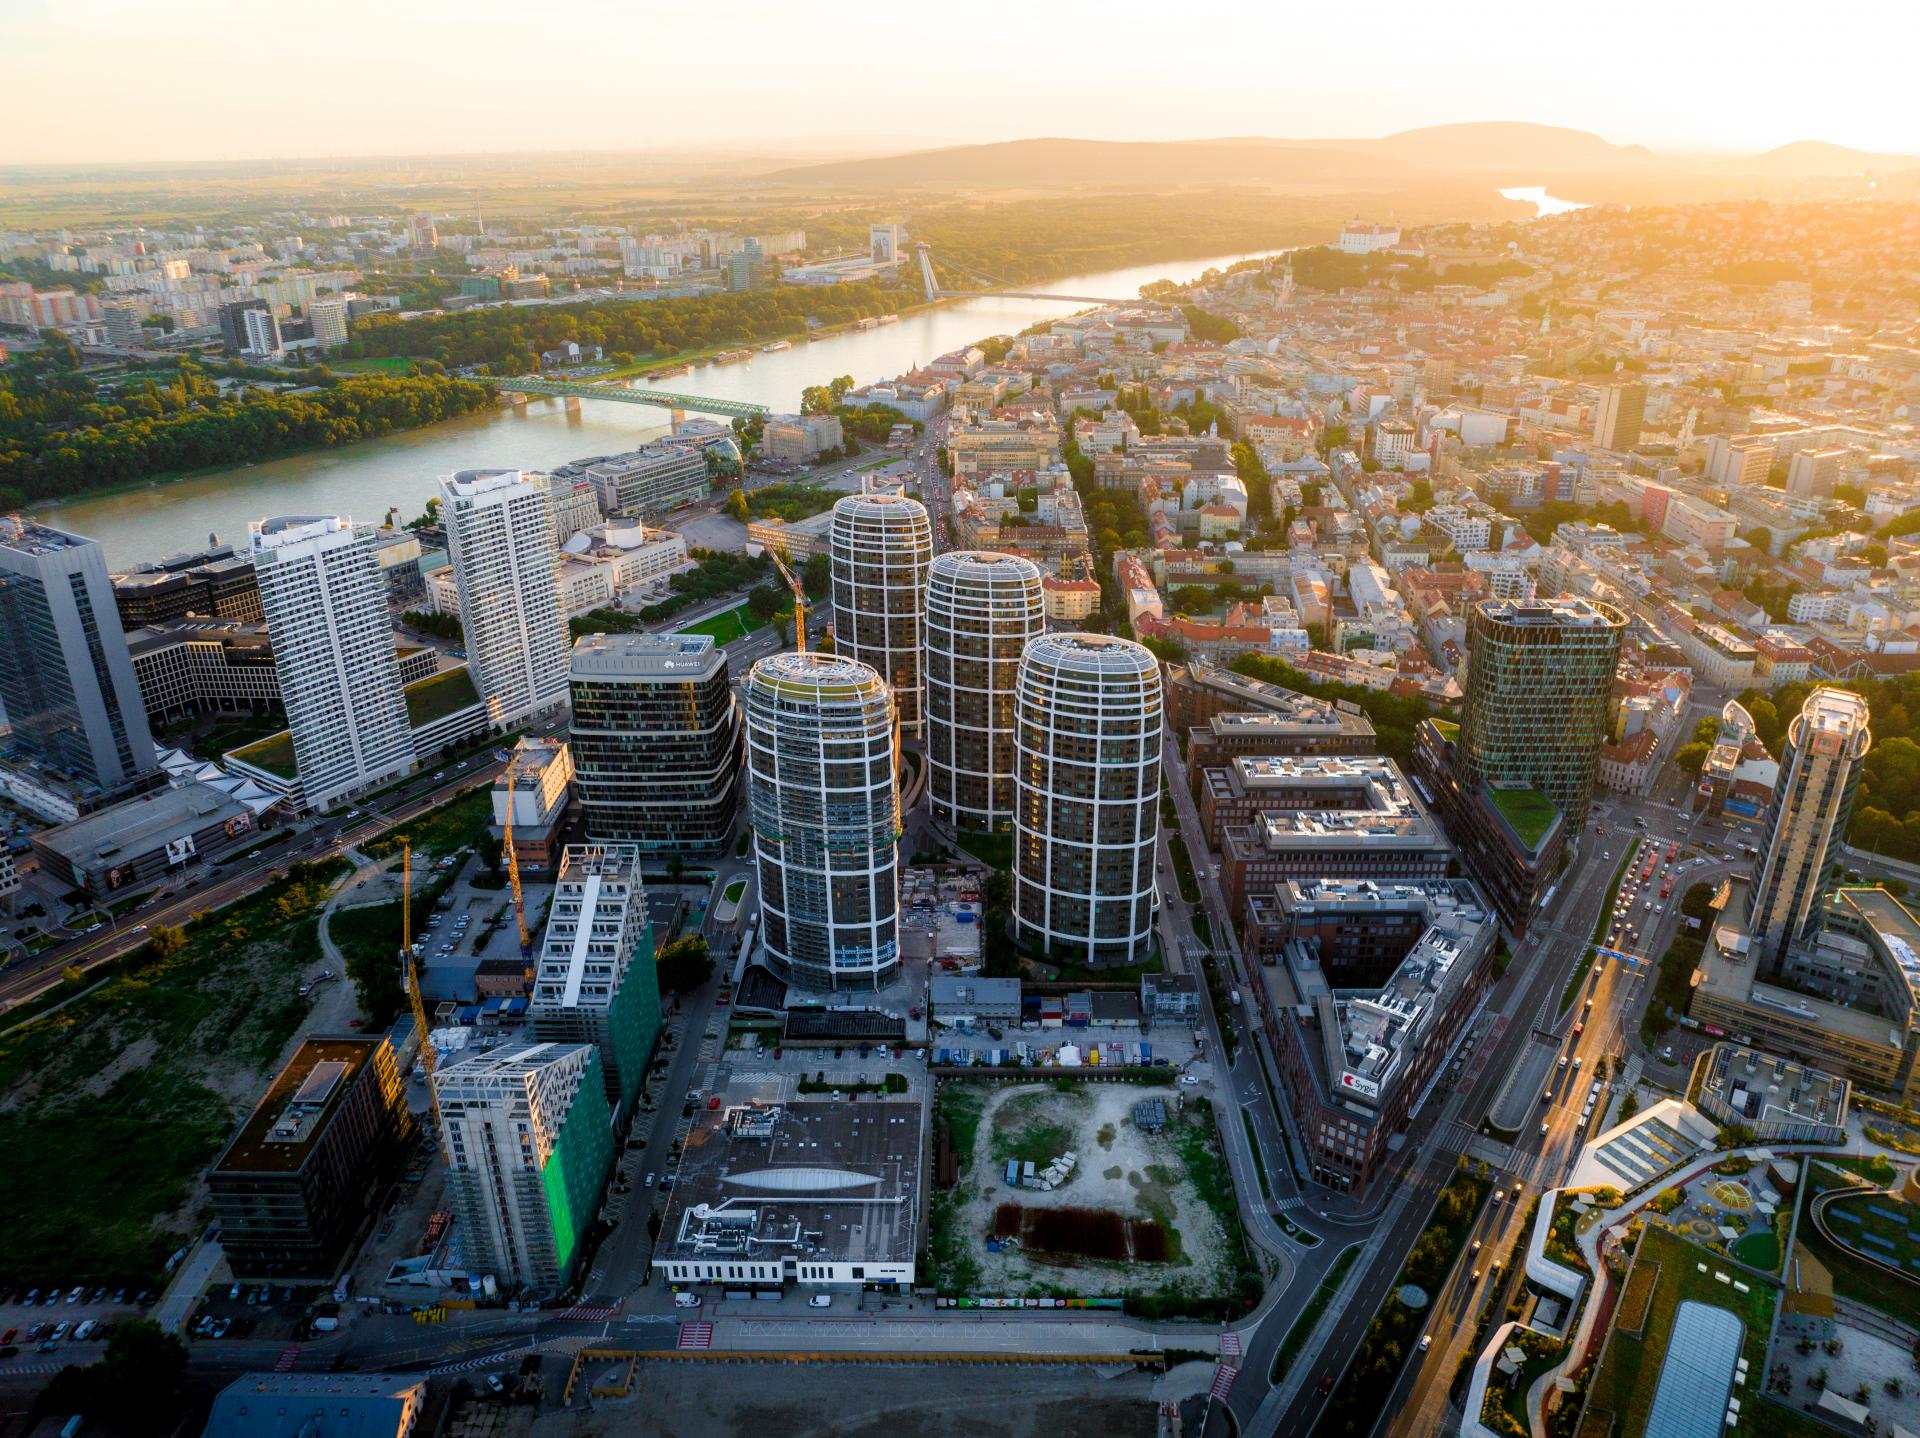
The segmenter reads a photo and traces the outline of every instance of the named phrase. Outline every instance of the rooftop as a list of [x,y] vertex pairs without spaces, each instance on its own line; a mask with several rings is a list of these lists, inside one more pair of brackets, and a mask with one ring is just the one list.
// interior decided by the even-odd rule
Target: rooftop
[[202,1438],[401,1438],[412,1430],[418,1410],[425,1402],[426,1375],[299,1372],[242,1374],[216,1396]]
[[1513,627],[1541,627],[1624,628],[1626,617],[1611,606],[1580,598],[1563,597],[1549,600],[1537,599],[1528,600],[1490,599],[1481,602],[1481,611],[1489,620]]
[[1794,1061],[1729,1041],[1714,1045],[1703,1083],[1703,1091],[1714,1093],[1753,1123],[1837,1125],[1844,1121],[1850,1089],[1849,1080]]
[[570,673],[574,678],[692,678],[711,670],[717,661],[725,662],[711,635],[682,633],[678,634],[593,634],[576,641],[571,652]]
[[797,1255],[801,1262],[911,1263],[915,1257],[923,1119],[921,1103],[916,1099],[776,1103],[731,1102],[718,1109],[701,1110],[685,1141],[678,1180],[662,1225],[654,1262],[730,1257],[757,1258]]
[[291,729],[283,730],[264,739],[228,753],[230,759],[250,765],[287,779],[297,778],[297,773]]
[[252,812],[246,804],[212,785],[195,782],[161,790],[108,807],[39,834],[35,842],[82,866],[119,859],[130,859],[188,833]]
[[345,1036],[306,1039],[274,1080],[213,1168],[218,1171],[232,1173],[287,1173],[299,1170],[360,1072],[372,1058],[383,1039]]
[[0,546],[32,554],[42,554],[92,545],[95,541],[37,522],[19,514],[10,514],[0,517]]
[[410,726],[417,729],[478,703],[480,698],[470,670],[466,665],[459,665],[405,687],[404,694]]
[[1558,817],[1558,810],[1546,795],[1530,787],[1496,786],[1490,785],[1487,789],[1488,798],[1527,850],[1533,851],[1548,834]]

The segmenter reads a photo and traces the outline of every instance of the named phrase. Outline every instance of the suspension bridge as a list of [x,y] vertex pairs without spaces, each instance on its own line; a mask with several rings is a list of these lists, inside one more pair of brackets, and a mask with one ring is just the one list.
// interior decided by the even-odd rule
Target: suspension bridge
[[1063,302],[1084,305],[1135,305],[1140,303],[1139,297],[1115,298],[1005,289],[991,283],[991,277],[975,275],[976,279],[990,280],[988,287],[972,290],[953,290],[940,287],[933,268],[931,247],[924,242],[917,242],[914,247],[925,296],[930,301],[988,296]]

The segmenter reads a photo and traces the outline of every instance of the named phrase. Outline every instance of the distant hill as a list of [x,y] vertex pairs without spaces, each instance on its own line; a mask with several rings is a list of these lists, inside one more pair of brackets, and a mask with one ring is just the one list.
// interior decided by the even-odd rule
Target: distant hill
[[1322,139],[1227,137],[1199,141],[1129,142],[1049,138],[953,147],[788,167],[764,175],[768,181],[811,188],[928,188],[1042,189],[1248,185],[1369,188],[1464,176],[1490,176],[1510,184],[1541,183],[1553,177],[1706,173],[1750,175],[1763,179],[1844,176],[1871,170],[1883,174],[1920,164],[1913,157],[1875,154],[1817,141],[1800,141],[1755,156],[1664,156],[1639,145],[1618,145],[1588,131],[1520,122],[1482,122],[1443,125],[1402,131],[1380,138]]
[[1735,167],[1748,172],[1781,176],[1830,176],[1853,175],[1869,171],[1882,174],[1908,169],[1920,164],[1920,158],[1909,155],[1870,152],[1821,141],[1805,140],[1787,144],[1761,154],[1732,161]]

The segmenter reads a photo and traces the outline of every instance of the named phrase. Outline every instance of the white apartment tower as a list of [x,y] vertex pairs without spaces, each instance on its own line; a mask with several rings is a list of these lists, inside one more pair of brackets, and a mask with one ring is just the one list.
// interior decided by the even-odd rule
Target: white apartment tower
[[930,805],[936,820],[970,832],[999,832],[1011,828],[1014,811],[1014,698],[1020,658],[1028,642],[1046,630],[1042,577],[1036,564],[1023,557],[988,551],[952,551],[934,558],[929,571],[924,632],[924,720]]
[[748,817],[755,843],[765,947],[778,972],[800,986],[824,990],[845,984],[877,986],[898,968],[898,842],[900,834],[894,708],[887,686],[870,666],[842,657],[816,653],[784,653],[757,661],[745,682]]
[[494,1275],[504,1288],[550,1292],[564,1286],[596,1208],[612,1163],[610,1114],[603,1089],[598,1051],[591,1045],[534,1042],[469,1053],[436,1069],[433,1080],[450,1199],[470,1269]]
[[250,524],[250,550],[258,575],[263,611],[272,636],[275,667],[290,728],[301,794],[308,809],[325,809],[347,796],[407,773],[415,761],[411,731],[396,662],[385,580],[377,558],[382,542],[375,527],[334,516],[294,516],[267,519]]
[[1145,959],[1151,948],[1162,739],[1164,730],[1163,697],[1158,662],[1135,641],[1097,634],[1046,634],[1028,643],[1020,665],[1015,705],[1016,797],[1014,848],[1014,920],[1019,938],[1041,950],[1091,965],[1125,965]]
[[446,527],[465,640],[475,682],[496,726],[513,725],[566,703],[570,638],[556,583],[557,558],[550,492],[546,484],[513,470],[469,470],[440,481],[441,515]]
[[897,493],[848,495],[833,506],[830,545],[835,653],[871,666],[891,687],[903,734],[917,737],[921,731],[921,629],[925,592],[933,548],[930,519],[922,503]]

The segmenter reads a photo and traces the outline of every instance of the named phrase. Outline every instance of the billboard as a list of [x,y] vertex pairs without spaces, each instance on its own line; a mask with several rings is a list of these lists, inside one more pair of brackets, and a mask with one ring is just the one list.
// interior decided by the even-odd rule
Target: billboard
[[250,831],[253,826],[253,815],[249,812],[243,812],[234,815],[225,821],[223,828],[226,837],[233,839]]
[[166,858],[169,866],[182,864],[194,857],[196,850],[194,837],[190,834],[169,841],[166,846]]

